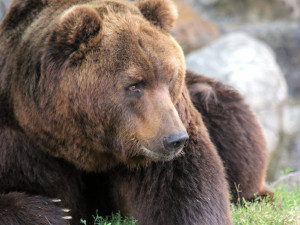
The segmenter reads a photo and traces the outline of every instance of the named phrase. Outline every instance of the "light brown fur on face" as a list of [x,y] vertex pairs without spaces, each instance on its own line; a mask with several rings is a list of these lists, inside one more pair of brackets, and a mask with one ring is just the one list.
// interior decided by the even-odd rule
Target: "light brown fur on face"
[[[112,53],[108,50],[106,51],[110,53],[109,57],[114,64],[109,68],[115,68],[116,72],[106,76],[113,76],[115,80],[115,86],[119,88],[118,92],[119,96],[114,100],[119,101],[116,105],[123,105],[127,106],[121,109],[122,117],[127,118],[126,123],[121,129],[123,133],[130,134],[129,139],[139,140],[136,146],[140,146],[140,150],[132,150],[134,156],[143,155],[156,160],[171,159],[175,156],[163,150],[162,142],[162,138],[180,130],[185,130],[174,107],[181,91],[184,75],[184,63],[182,53],[180,49],[171,37],[167,33],[163,33],[150,23],[136,16],[130,14],[120,15],[120,17],[113,16],[112,19],[108,13],[105,27],[109,28],[104,33],[104,37],[101,44],[111,50],[113,45],[115,49]],[[128,89],[132,85],[138,85],[142,92],[140,96],[130,96]],[[101,70],[108,71],[112,71],[109,69],[101,68]],[[171,58],[166,56],[170,54],[174,56]],[[105,39],[106,35],[110,39]]]
[[[172,5],[165,1],[160,1],[156,3],[140,2],[137,7],[117,1],[86,1],[86,3],[54,2],[52,8],[45,11],[42,16],[36,19],[32,24],[39,24],[24,32],[22,39],[23,43],[29,43],[19,53],[20,64],[14,73],[21,76],[13,76],[13,91],[14,105],[16,118],[26,133],[30,137],[46,151],[57,157],[66,158],[79,167],[89,171],[101,171],[121,163],[128,164],[129,161],[135,161],[137,166],[151,160],[170,160],[177,156],[181,151],[169,152],[164,149],[163,138],[169,136],[175,132],[185,130],[174,106],[180,96],[184,80],[185,65],[182,50],[167,31],[172,26],[176,13]],[[141,83],[142,94],[138,96],[131,96],[128,90],[129,86]],[[26,83],[23,75],[25,65],[31,72],[33,81],[28,86],[22,87]],[[23,64],[30,55],[33,60],[28,65]],[[147,20],[152,10],[154,11],[151,21]],[[44,20],[49,16],[49,24]],[[27,50],[27,46],[36,46]],[[40,33],[39,37],[34,35]]]
[[136,119],[137,128],[134,136],[138,139],[142,148],[143,154],[148,157],[156,161],[166,160],[170,160],[177,156],[182,149],[178,151],[174,152],[169,152],[165,150],[162,142],[162,138],[169,136],[173,133],[185,129],[180,119],[177,111],[171,100],[168,88],[162,86],[151,92],[147,94],[143,100],[143,111],[142,115],[138,115]]

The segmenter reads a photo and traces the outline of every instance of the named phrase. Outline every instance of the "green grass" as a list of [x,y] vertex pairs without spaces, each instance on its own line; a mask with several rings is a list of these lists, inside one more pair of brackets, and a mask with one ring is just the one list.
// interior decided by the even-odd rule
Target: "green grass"
[[[122,218],[120,215],[120,213],[112,214],[112,216],[108,216],[104,218],[96,214],[96,216],[94,216],[94,224],[92,225],[137,225],[137,221],[132,217],[128,217]],[[88,222],[84,221],[86,220],[81,219],[81,223],[85,225],[91,225],[86,223]]]
[[259,198],[254,202],[248,202],[244,201],[240,204],[234,205],[233,203],[231,206],[233,220],[235,225],[287,225],[300,225],[300,187],[297,188],[297,190],[288,191],[286,186],[282,183],[280,186],[274,189],[274,195],[275,201],[262,200],[262,202]]
[[[274,195],[275,201],[261,200],[258,197],[255,202],[250,202],[242,201],[242,203],[237,205],[231,204],[232,215],[234,224],[239,225],[300,225],[300,187],[297,188],[297,190],[288,191],[285,185],[282,184],[274,190],[275,194]],[[93,217],[95,220],[93,225],[138,225],[137,221],[133,218],[122,218],[118,212],[117,214],[105,218],[98,216]],[[83,220],[80,222],[85,225],[91,225],[93,224],[88,224]]]

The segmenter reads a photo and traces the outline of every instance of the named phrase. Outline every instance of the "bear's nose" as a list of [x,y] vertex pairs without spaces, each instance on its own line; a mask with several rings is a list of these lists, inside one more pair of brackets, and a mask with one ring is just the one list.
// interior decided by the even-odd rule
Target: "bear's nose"
[[188,133],[184,130],[181,131],[172,133],[171,135],[167,137],[163,137],[163,142],[164,148],[168,151],[176,151],[182,148],[185,142],[185,141],[189,139]]

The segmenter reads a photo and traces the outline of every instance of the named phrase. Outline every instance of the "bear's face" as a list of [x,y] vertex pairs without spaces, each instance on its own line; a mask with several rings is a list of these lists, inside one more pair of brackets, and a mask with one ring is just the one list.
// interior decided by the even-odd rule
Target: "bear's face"
[[42,73],[36,91],[35,108],[39,108],[42,113],[38,118],[30,118],[23,113],[16,113],[22,125],[26,133],[46,150],[58,157],[62,157],[89,171],[100,171],[119,163],[124,163],[131,168],[149,161],[159,161],[170,160],[179,155],[188,136],[174,105],[180,97],[184,80],[185,66],[182,51],[167,31],[173,22],[174,12],[172,3],[164,0],[156,0],[147,2],[141,2],[136,5],[114,1],[72,6],[62,12],[46,42],[42,58],[41,69]]

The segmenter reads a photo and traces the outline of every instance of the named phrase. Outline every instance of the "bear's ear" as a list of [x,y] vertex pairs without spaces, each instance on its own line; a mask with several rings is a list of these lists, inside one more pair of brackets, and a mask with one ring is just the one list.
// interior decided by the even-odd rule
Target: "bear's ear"
[[72,56],[74,58],[82,57],[85,51],[86,51],[95,45],[101,39],[102,33],[102,22],[100,17],[96,10],[87,6],[74,6],[63,13],[59,20],[57,25],[54,29],[47,43],[48,49],[51,53],[56,55],[55,57],[59,58],[64,57],[64,58]]
[[145,18],[150,21],[155,25],[160,27],[169,32],[173,27],[178,15],[176,6],[175,5],[172,0],[146,0],[138,3],[138,7]]

